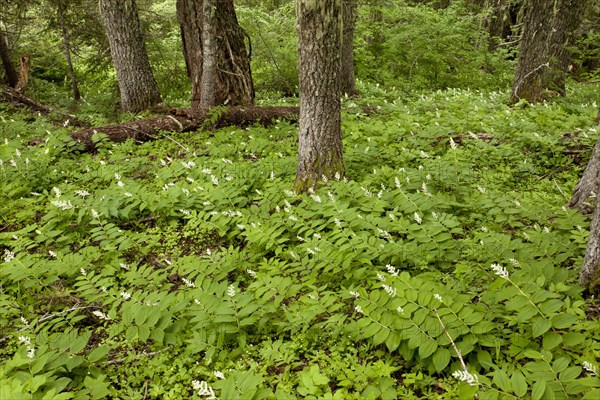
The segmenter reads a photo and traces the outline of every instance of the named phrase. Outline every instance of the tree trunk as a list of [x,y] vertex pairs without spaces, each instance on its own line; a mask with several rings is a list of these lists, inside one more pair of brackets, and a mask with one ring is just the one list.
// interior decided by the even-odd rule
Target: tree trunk
[[567,71],[569,62],[568,46],[571,42],[573,34],[581,22],[583,12],[587,6],[587,0],[529,0],[525,10],[523,35],[521,45],[521,51],[509,104],[515,104],[522,98],[532,103],[544,101],[544,90],[548,89],[557,90],[559,94],[564,94],[564,75]]
[[104,23],[119,86],[122,110],[128,112],[138,112],[161,102],[161,96],[150,66],[139,20],[135,0],[100,0],[100,9]]
[[298,53],[300,97],[299,142],[299,155],[296,179],[294,188],[296,192],[304,192],[313,187],[324,177],[330,179],[344,174],[340,112],[340,90],[341,0],[297,0]]
[[57,8],[57,14],[60,27],[63,39],[63,45],[69,73],[72,85],[73,95],[75,101],[81,101],[81,96],[71,57],[70,43],[68,31],[64,19],[64,15],[65,11],[64,7],[63,0],[59,0]]
[[569,69],[571,58],[569,47],[573,45],[576,39],[574,34],[581,24],[584,15],[588,5],[588,0],[560,0],[560,7],[557,12],[553,31],[551,52],[552,58],[549,81],[550,88],[557,91],[562,96],[566,95],[565,76]]
[[2,29],[0,29],[0,56],[3,65],[8,86],[15,88],[18,82],[18,75],[10,54],[10,49],[8,44],[7,39]]
[[204,0],[203,9],[203,30],[202,34],[203,56],[200,108],[207,109],[216,105],[216,90],[217,68],[217,61],[216,57],[217,53],[216,42],[215,16],[216,8],[216,0]]
[[358,92],[356,88],[355,81],[354,65],[353,50],[354,34],[356,18],[356,4],[354,0],[343,0],[342,12],[343,18],[342,48],[341,53],[341,93],[352,97],[357,96]]
[[600,202],[597,200],[595,207],[590,228],[590,234],[584,259],[582,268],[579,277],[579,283],[592,294],[596,293],[600,288]]
[[[600,192],[600,140],[598,140],[593,151],[587,166],[583,173],[582,177],[576,186],[575,185],[574,193],[568,205],[569,207],[578,209],[582,214],[590,214],[594,208],[593,203],[594,202],[589,200]],[[599,108],[596,119],[596,124],[600,124],[600,108]]]
[[550,64],[549,48],[552,35],[552,23],[554,19],[554,0],[530,0],[526,6],[523,24],[524,25],[520,48],[520,54],[509,104],[514,104],[523,99],[533,103],[542,101]]
[[[233,0],[207,0],[217,6],[214,12],[214,27],[215,37],[213,41],[215,48],[216,74],[213,104],[242,105],[250,105],[254,103],[254,89],[250,66],[250,55],[246,49],[245,40],[246,35],[237,20]],[[204,62],[204,37],[203,32],[205,28],[204,19],[204,2],[200,0],[177,0],[176,6],[178,19],[180,24],[186,64],[192,87],[192,108],[201,108]]]

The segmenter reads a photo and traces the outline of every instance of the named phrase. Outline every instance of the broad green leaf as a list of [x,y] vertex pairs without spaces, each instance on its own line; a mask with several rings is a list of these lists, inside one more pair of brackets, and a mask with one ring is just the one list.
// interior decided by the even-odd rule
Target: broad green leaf
[[527,392],[528,388],[527,382],[523,374],[519,371],[516,371],[512,374],[511,379],[513,390],[516,396],[521,397],[525,396]]
[[532,335],[534,338],[542,335],[548,331],[551,328],[552,324],[550,321],[541,317],[536,317],[532,322]]
[[557,329],[564,329],[569,327],[575,323],[577,319],[577,317],[571,314],[563,313],[562,313],[551,318],[552,324],[553,327]]
[[557,346],[563,341],[563,337],[557,333],[551,331],[544,333],[543,344],[543,348],[546,350],[551,350]]
[[538,381],[533,384],[532,389],[532,395],[531,395],[533,400],[538,400],[542,399],[546,390],[546,382],[544,381]]
[[504,370],[500,369],[498,369],[493,372],[493,382],[503,391],[509,393],[513,391],[512,387],[512,383],[507,374]]
[[451,354],[449,350],[444,348],[438,348],[435,352],[432,358],[432,361],[437,372],[438,371],[439,372],[446,368],[450,360]]
[[102,359],[107,355],[110,349],[108,346],[104,345],[100,345],[92,350],[88,355],[87,358],[89,362],[94,363],[101,360]]
[[419,347],[419,356],[423,359],[428,357],[435,352],[438,346],[437,342],[434,340],[427,338]]

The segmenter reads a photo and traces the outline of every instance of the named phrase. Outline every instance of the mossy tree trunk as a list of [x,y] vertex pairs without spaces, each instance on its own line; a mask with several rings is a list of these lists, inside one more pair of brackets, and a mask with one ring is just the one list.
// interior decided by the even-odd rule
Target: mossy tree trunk
[[138,112],[161,102],[161,98],[158,86],[151,69],[147,54],[135,0],[100,0],[100,8],[109,44],[120,92],[121,108],[127,112]]
[[296,192],[304,192],[313,187],[324,177],[330,179],[344,174],[341,126],[340,81],[341,12],[342,0],[297,0],[298,52],[300,95],[299,144],[297,175],[294,188]]
[[592,294],[594,294],[600,290],[600,202],[597,201],[595,207],[590,228],[590,234],[584,259],[582,268],[580,272],[579,279],[580,285],[587,289]]
[[5,73],[7,83],[10,88],[15,88],[18,82],[18,74],[14,64],[11,57],[10,50],[6,36],[3,30],[0,28],[0,55]]
[[525,7],[523,33],[521,42],[519,59],[509,103],[513,104],[522,99],[532,103],[544,101],[544,90],[549,89],[556,90],[560,94],[564,94],[564,75],[567,71],[569,60],[569,55],[567,47],[572,41],[573,34],[580,24],[583,12],[587,6],[588,0],[529,0]]
[[[578,209],[581,212],[585,214],[591,213],[594,208],[592,196],[593,198],[600,190],[600,140],[598,140],[593,151],[587,166],[580,180],[575,187],[573,195],[569,203],[569,207]],[[600,108],[599,108],[595,122],[600,125]]]
[[178,20],[180,24],[186,64],[192,87],[192,108],[202,109],[202,95],[204,64],[204,59],[208,51],[213,51],[215,56],[216,74],[212,94],[214,98],[207,102],[216,105],[252,105],[254,101],[254,89],[250,66],[250,53],[246,48],[245,40],[247,36],[239,24],[235,12],[233,0],[206,0],[215,6],[212,24],[214,28],[214,37],[211,43],[212,50],[204,48],[206,38],[203,31],[207,28],[204,19],[205,9],[203,0],[177,0],[176,4]]
[[356,19],[356,10],[357,6],[355,0],[343,0],[342,10],[343,20],[342,46],[341,61],[341,93],[352,97],[358,95],[355,82],[354,61],[353,53],[354,45],[354,35]]

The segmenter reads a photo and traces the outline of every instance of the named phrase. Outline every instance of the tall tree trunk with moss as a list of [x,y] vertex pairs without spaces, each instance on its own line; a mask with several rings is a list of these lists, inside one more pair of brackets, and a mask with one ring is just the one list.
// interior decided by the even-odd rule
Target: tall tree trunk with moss
[[72,63],[70,42],[69,35],[67,27],[65,23],[65,9],[64,0],[58,0],[57,9],[57,14],[60,27],[63,39],[63,45],[69,73],[72,85],[73,97],[75,101],[81,101],[81,96],[74,68]]
[[212,52],[215,56],[216,72],[213,91],[214,99],[209,102],[215,105],[223,104],[232,105],[250,105],[254,103],[254,89],[250,66],[250,51],[246,49],[245,39],[247,35],[239,25],[235,11],[233,0],[207,0],[214,5],[212,22],[214,37],[211,41],[212,50],[204,48],[206,38],[204,32],[207,26],[204,21],[205,11],[204,0],[177,0],[176,6],[178,19],[180,24],[185,60],[192,87],[192,108],[203,108],[202,89],[204,82],[204,56]]
[[[569,207],[578,209],[581,213],[588,214],[594,210],[593,199],[600,191],[600,140],[598,140],[596,144],[586,168],[584,171],[580,180],[574,188],[574,193],[569,203]],[[600,125],[600,109],[599,107],[595,121],[596,124]]]
[[590,234],[584,259],[581,271],[580,270],[579,281],[580,285],[587,289],[592,295],[600,291],[600,201],[596,201],[590,229]]
[[0,55],[5,73],[7,83],[9,87],[15,88],[18,82],[18,74],[14,64],[11,57],[10,50],[6,36],[3,30],[0,28]]
[[555,90],[562,96],[566,95],[565,78],[570,66],[571,58],[570,47],[573,46],[576,39],[575,33],[580,26],[589,4],[589,0],[560,0],[556,14],[552,38],[552,46],[550,53],[552,57],[549,81],[550,89]]
[[356,8],[357,8],[355,0],[343,0],[342,8],[343,22],[342,40],[341,61],[341,93],[350,96],[358,96],[358,91],[356,88],[354,66],[354,59],[353,55],[354,43],[354,35],[356,19]]
[[139,112],[161,102],[161,98],[158,86],[151,69],[142,32],[135,0],[100,0],[100,9],[104,23],[119,86],[122,110],[128,112]]
[[587,0],[529,0],[526,6],[523,22],[524,26],[520,50],[519,60],[509,103],[513,104],[522,99],[532,103],[544,101],[544,90],[549,89],[564,93],[564,74],[566,73],[569,61],[569,55],[567,46],[571,43],[573,34],[581,22],[582,14],[587,6]]
[[300,193],[314,187],[324,177],[328,179],[342,176],[344,172],[340,113],[340,76],[341,14],[342,0],[298,0],[296,5],[298,38],[298,59],[300,99],[299,138],[298,166],[294,190]]

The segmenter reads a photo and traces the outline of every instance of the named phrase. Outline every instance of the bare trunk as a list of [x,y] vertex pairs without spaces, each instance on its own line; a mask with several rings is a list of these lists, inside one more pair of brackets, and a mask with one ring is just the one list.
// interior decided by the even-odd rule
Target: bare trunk
[[552,34],[552,22],[554,18],[554,0],[530,0],[525,9],[523,35],[521,41],[520,54],[509,104],[517,103],[520,99],[524,99],[532,103],[542,101],[550,63],[550,56],[548,51]]
[[339,177],[344,174],[340,112],[340,56],[341,34],[340,30],[341,18],[341,0],[298,0],[297,5],[298,53],[300,93],[299,152],[297,173],[294,189],[298,192],[304,192],[316,186],[319,180]]
[[69,73],[72,85],[73,95],[75,101],[81,101],[81,96],[71,57],[70,42],[67,28],[64,19],[64,5],[62,0],[59,0],[58,3],[57,13],[63,39],[63,45]]
[[569,49],[575,42],[575,33],[581,24],[586,9],[588,5],[588,0],[561,0],[559,9],[557,13],[553,31],[551,54],[553,58],[551,64],[551,73],[549,85],[551,89],[555,90],[562,96],[566,95],[565,76],[570,66],[571,56]]
[[100,0],[100,8],[110,46],[111,53],[117,77],[121,99],[121,108],[127,112],[137,112],[148,108],[156,104],[160,103],[161,99],[159,90],[151,69],[138,16],[135,0]]
[[215,15],[216,9],[216,0],[204,0],[203,9],[203,30],[202,34],[203,56],[200,108],[207,109],[216,105],[216,80],[217,76],[216,43]]
[[[583,173],[582,177],[576,186],[575,185],[574,193],[568,205],[569,207],[577,209],[584,214],[590,214],[594,208],[594,207],[592,198],[596,197],[600,188],[600,140],[598,140],[593,151],[587,166]],[[596,119],[596,123],[600,125],[600,108],[599,108]]]
[[191,80],[192,96],[191,102],[192,108],[197,108],[200,106],[203,60],[202,53],[202,30],[203,19],[202,14],[201,1],[191,0],[177,0],[176,6],[177,16],[180,26],[184,54],[188,76]]
[[509,103],[514,104],[522,98],[532,103],[544,100],[544,91],[548,89],[555,90],[560,94],[564,94],[564,76],[568,69],[569,59],[568,47],[572,42],[573,34],[580,25],[583,12],[588,5],[588,0],[530,0],[526,7],[524,18],[524,27],[518,66]]
[[[250,56],[245,44],[245,33],[238,23],[234,7],[233,0],[206,0],[215,5],[213,26],[215,35],[212,41],[215,50],[216,75],[213,92],[214,98],[213,104],[242,105],[249,105],[254,103],[254,90],[250,66]],[[192,86],[192,107],[200,108],[202,100],[202,93],[205,50],[203,48],[205,41],[204,4],[203,0],[177,0],[177,14],[180,25],[186,63]]]
[[10,54],[10,49],[4,32],[0,28],[0,56],[3,65],[8,86],[15,88],[18,82],[18,75]]
[[343,0],[343,6],[342,10],[343,18],[343,31],[342,40],[341,63],[341,93],[352,97],[358,95],[355,83],[353,48],[355,24],[356,20],[356,4],[354,0]]
[[579,277],[579,283],[591,293],[593,294],[600,289],[600,202],[597,201],[593,215],[590,230],[590,234],[584,259],[582,268]]

